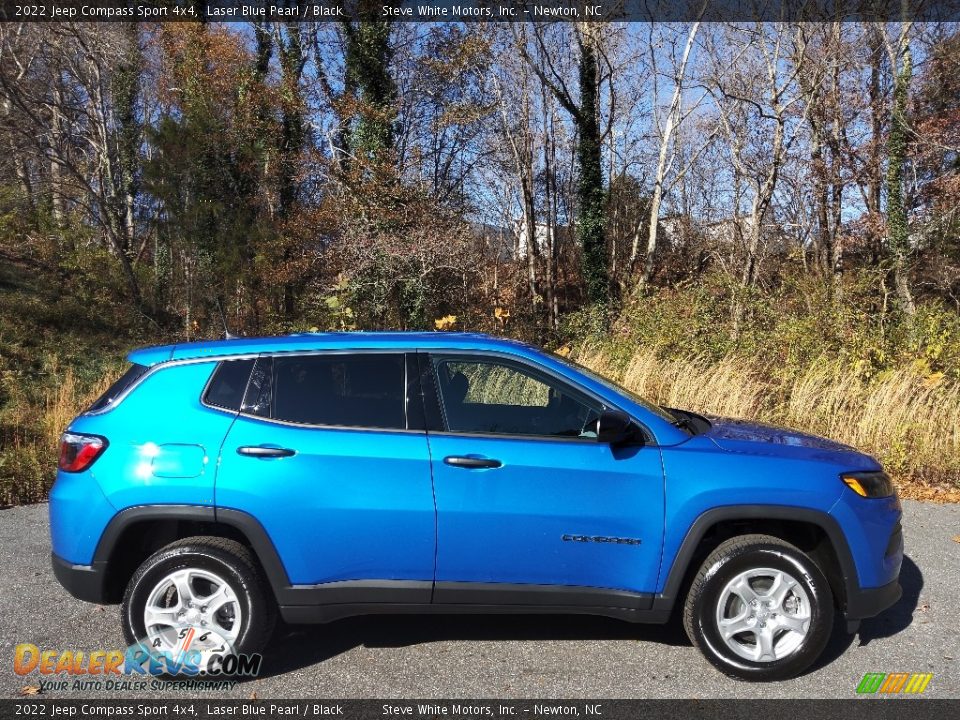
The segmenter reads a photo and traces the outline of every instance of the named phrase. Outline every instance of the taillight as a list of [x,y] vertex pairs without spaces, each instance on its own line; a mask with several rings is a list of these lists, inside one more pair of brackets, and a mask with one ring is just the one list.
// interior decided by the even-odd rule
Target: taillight
[[107,440],[99,436],[70,433],[64,433],[61,438],[61,442],[59,458],[59,469],[68,472],[81,472],[89,468],[107,447]]

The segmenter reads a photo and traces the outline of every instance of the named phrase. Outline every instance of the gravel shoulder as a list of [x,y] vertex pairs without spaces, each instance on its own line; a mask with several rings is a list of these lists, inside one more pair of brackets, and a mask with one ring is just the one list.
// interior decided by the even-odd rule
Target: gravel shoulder
[[[901,577],[905,595],[898,604],[879,617],[864,622],[858,635],[849,637],[837,632],[819,666],[797,679],[776,684],[754,685],[729,679],[716,672],[691,646],[678,622],[665,626],[638,626],[601,618],[570,616],[459,616],[351,618],[326,626],[282,627],[266,653],[264,675],[225,691],[189,691],[172,686],[155,696],[294,698],[303,697],[350,698],[852,698],[859,679],[867,672],[934,672],[925,697],[960,698],[960,627],[957,622],[960,558],[960,506],[905,501],[903,522],[907,555]],[[122,649],[118,609],[78,602],[57,584],[49,565],[49,535],[46,504],[0,510],[0,697],[20,697],[25,686],[38,686],[38,675],[18,676],[13,671],[14,647],[29,642],[43,649],[75,650]],[[48,690],[40,697],[54,699],[137,696],[128,692],[85,692]]]

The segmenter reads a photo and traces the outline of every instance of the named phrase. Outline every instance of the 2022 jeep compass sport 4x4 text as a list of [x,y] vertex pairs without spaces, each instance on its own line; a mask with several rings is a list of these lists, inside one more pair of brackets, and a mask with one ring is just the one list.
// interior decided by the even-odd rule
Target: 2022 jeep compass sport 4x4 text
[[839,612],[850,630],[900,598],[901,508],[891,482],[874,459],[832,441],[773,427],[660,408],[575,364],[521,343],[481,335],[446,333],[329,333],[184,344],[133,351],[129,370],[65,431],[50,507],[54,573],[78,599],[121,603],[122,627],[128,642],[175,653],[184,627],[196,627],[192,649],[202,654],[228,642],[234,652],[256,652],[269,639],[277,613],[291,623],[325,622],[356,614],[425,612],[590,613],[639,622],[666,622],[676,608],[693,643],[724,673],[753,680],[782,679],[803,671],[822,653]]

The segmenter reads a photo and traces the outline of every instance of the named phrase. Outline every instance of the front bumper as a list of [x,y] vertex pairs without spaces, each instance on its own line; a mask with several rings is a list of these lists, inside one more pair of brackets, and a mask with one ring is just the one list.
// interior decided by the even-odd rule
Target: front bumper
[[875,588],[861,588],[856,593],[851,593],[847,599],[845,615],[848,621],[859,620],[876,616],[896,603],[902,597],[902,589],[898,578],[886,585]]
[[59,582],[71,595],[80,600],[101,604],[112,602],[107,593],[106,574],[106,563],[96,561],[91,565],[76,565],[64,560],[52,552],[51,559],[54,574]]

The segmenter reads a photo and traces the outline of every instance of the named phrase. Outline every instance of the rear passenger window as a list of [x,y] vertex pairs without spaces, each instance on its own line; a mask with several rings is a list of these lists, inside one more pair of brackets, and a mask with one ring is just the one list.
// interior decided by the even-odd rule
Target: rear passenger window
[[88,408],[87,412],[95,412],[104,410],[112,406],[121,395],[142,376],[147,372],[149,367],[137,364],[132,364],[119,379],[118,379]]
[[213,374],[203,398],[204,403],[216,407],[236,411],[240,410],[249,377],[254,364],[254,359],[246,359],[242,360],[228,360],[220,362]]
[[405,404],[405,366],[403,354],[328,354],[330,355],[274,356],[272,366],[272,402],[271,415],[273,419],[301,424],[389,429],[406,429]]

